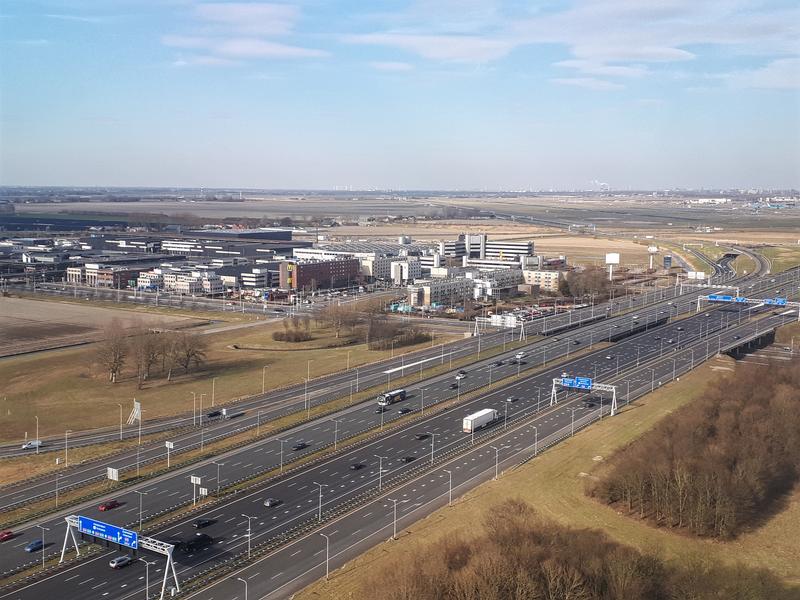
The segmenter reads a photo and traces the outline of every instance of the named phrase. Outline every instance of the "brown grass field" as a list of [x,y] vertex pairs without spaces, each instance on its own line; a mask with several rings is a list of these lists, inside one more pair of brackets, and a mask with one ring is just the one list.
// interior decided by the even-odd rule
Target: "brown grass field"
[[331,574],[330,581],[320,580],[296,595],[296,600],[328,599],[340,600],[361,598],[363,583],[376,571],[405,561],[430,543],[456,532],[469,536],[469,530],[464,524],[480,522],[492,507],[509,498],[522,498],[544,516],[571,527],[601,529],[616,541],[647,551],[656,550],[667,560],[688,555],[770,569],[791,584],[800,583],[800,488],[788,497],[785,508],[761,527],[730,542],[723,542],[695,539],[632,519],[598,503],[585,495],[585,482],[603,473],[605,460],[650,429],[663,417],[696,397],[708,379],[734,368],[734,361],[727,357],[712,360],[681,379],[638,401],[616,417],[597,423],[517,470],[504,473],[499,480],[485,483],[457,500],[452,508],[443,508],[399,534],[400,541],[382,543]]
[[[127,416],[134,397],[143,403],[146,419],[192,411],[192,392],[205,395],[205,406],[211,403],[213,378],[216,404],[261,392],[262,368],[266,366],[266,390],[287,385],[302,383],[306,375],[307,361],[311,361],[311,378],[317,377],[345,368],[349,350],[351,367],[388,357],[391,351],[372,351],[360,343],[340,348],[327,347],[335,342],[333,331],[326,329],[314,330],[314,340],[297,344],[272,341],[271,333],[283,326],[277,321],[257,326],[204,335],[208,343],[207,362],[201,371],[173,375],[172,383],[159,376],[146,383],[143,389],[139,389],[131,366],[124,370],[122,380],[113,386],[92,363],[93,346],[88,346],[6,358],[0,362],[0,381],[4,382],[0,405],[0,440],[20,440],[26,431],[32,436],[36,414],[40,418],[40,436],[62,434],[65,429],[78,429],[118,425],[120,402]],[[455,337],[436,334],[435,343],[443,343]],[[395,349],[395,354],[412,351],[417,347]],[[253,349],[234,349],[233,345],[245,346]]]

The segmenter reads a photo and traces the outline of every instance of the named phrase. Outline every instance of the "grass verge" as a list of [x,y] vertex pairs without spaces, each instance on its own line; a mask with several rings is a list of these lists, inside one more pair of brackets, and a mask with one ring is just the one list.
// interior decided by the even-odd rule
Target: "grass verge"
[[615,540],[642,550],[659,549],[667,560],[691,553],[728,563],[744,563],[750,566],[768,568],[791,584],[800,584],[800,565],[796,558],[800,553],[800,490],[795,491],[788,500],[786,509],[759,529],[730,542],[691,539],[677,533],[658,529],[615,512],[585,496],[584,481],[602,474],[604,460],[652,428],[660,419],[689,402],[701,393],[705,382],[721,373],[734,368],[734,361],[726,356],[706,363],[677,382],[670,384],[643,398],[614,417],[595,424],[525,465],[471,491],[458,500],[453,507],[439,510],[405,530],[398,541],[382,543],[332,573],[329,581],[320,580],[296,595],[295,600],[359,598],[368,575],[378,569],[409,560],[422,548],[455,532],[469,535],[470,529],[464,524],[481,522],[492,508],[505,499],[519,497],[533,505],[542,515],[566,525],[601,529]]

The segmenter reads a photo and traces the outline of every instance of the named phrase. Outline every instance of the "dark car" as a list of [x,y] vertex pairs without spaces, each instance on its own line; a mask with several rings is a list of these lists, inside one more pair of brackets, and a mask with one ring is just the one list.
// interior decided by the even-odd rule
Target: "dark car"
[[355,463],[350,464],[349,469],[355,471],[362,469],[365,465],[362,463],[357,462]]
[[677,327],[677,331],[684,331],[684,328],[682,327]]
[[215,521],[211,519],[204,518],[200,518],[193,522],[193,527],[197,529],[205,528],[206,527],[212,525]]
[[398,413],[402,415],[403,414],[407,414],[412,412],[414,410],[408,407],[403,407],[398,410]]
[[458,383],[451,383],[450,385],[450,389],[458,389],[459,387]]
[[99,505],[98,508],[101,512],[109,511],[122,505],[116,500],[108,500]]
[[458,371],[458,374],[462,375],[466,375],[467,373],[467,371],[463,369],[462,369]]
[[205,548],[213,544],[213,538],[206,534],[198,532],[194,537],[184,543],[182,550],[187,553],[191,553]]
[[575,345],[579,345],[581,343],[580,340],[575,339],[574,341],[573,339],[573,344]]
[[382,406],[377,406],[374,411],[375,414],[379,414],[387,411],[388,410],[386,407]]
[[181,550],[184,544],[184,540],[177,538],[173,538],[175,539],[169,539],[164,542],[173,546],[175,550]]
[[292,448],[293,451],[298,451],[306,448],[309,445],[305,442],[301,441],[293,445]]
[[416,440],[422,440],[427,439],[428,435],[429,434],[423,433],[416,433],[414,436]]
[[263,503],[265,507],[269,507],[267,508],[278,506],[282,504],[282,500],[275,498],[270,497],[270,498],[265,499],[264,503]]
[[32,541],[27,545],[25,547],[25,551],[29,553],[35,552],[43,549],[43,539],[37,539]]
[[209,412],[206,416],[208,420],[213,420],[220,419],[222,416],[222,412],[223,411],[217,410]]
[[399,460],[403,463],[409,463],[415,460],[416,457],[412,456],[404,456]]
[[494,366],[499,367],[504,365],[504,361],[500,360],[494,363]]

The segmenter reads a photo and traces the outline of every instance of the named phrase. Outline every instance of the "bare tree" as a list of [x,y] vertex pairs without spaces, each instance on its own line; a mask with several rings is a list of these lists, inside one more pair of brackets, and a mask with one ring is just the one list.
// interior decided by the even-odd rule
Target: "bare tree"
[[109,374],[109,381],[116,384],[128,353],[128,345],[123,326],[118,319],[112,319],[104,329],[104,338],[97,346],[95,357],[96,362],[104,368]]
[[188,373],[193,366],[198,367],[203,364],[206,358],[206,350],[207,346],[205,341],[200,335],[192,333],[181,332],[175,335],[170,346],[170,352],[173,363],[182,368],[184,373]]
[[164,351],[164,340],[162,334],[158,334],[145,331],[132,338],[131,343],[131,353],[137,373],[137,385],[140,390],[144,382],[150,378],[151,370],[160,360]]

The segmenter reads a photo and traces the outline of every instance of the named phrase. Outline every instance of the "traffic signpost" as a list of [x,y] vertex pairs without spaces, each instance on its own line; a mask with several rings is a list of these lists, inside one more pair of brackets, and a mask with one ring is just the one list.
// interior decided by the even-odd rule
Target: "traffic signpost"
[[88,535],[124,546],[135,550],[138,549],[138,533],[113,525],[87,517],[78,516],[78,529],[80,533]]

